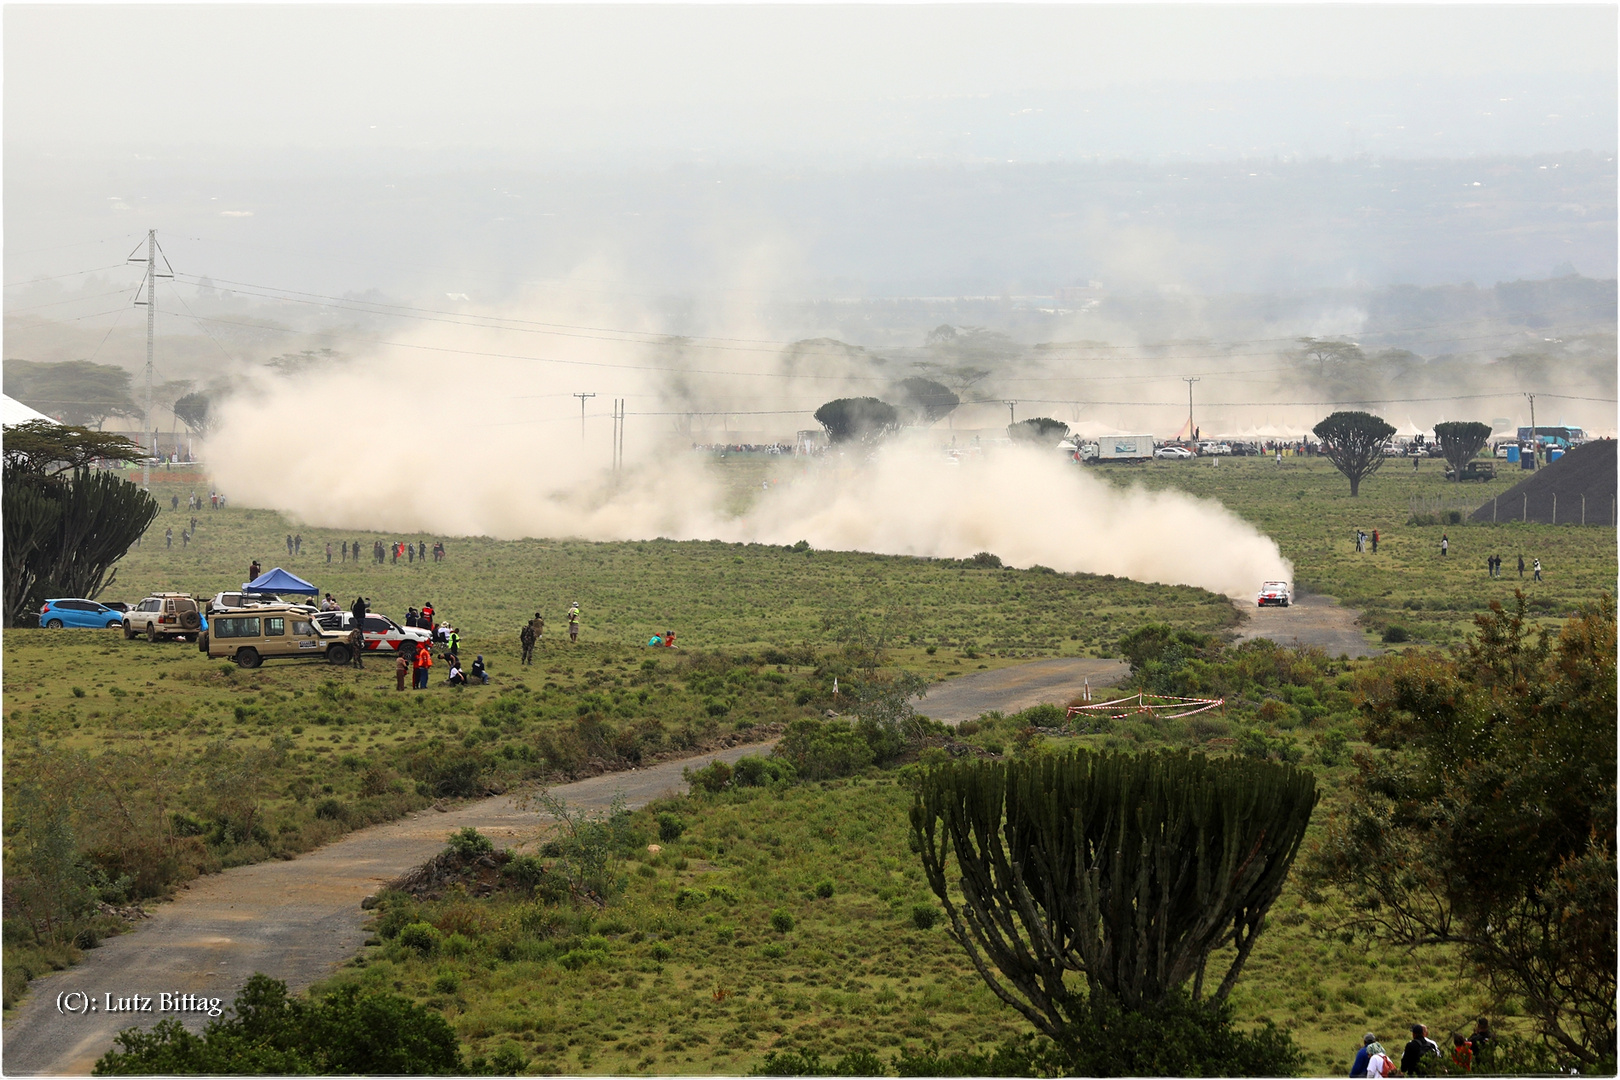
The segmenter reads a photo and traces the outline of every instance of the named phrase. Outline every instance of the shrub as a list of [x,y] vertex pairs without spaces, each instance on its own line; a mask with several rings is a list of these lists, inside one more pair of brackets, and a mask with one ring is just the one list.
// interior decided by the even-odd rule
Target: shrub
[[415,922],[403,926],[398,933],[398,939],[404,946],[414,949],[424,955],[429,955],[436,951],[441,941],[441,934],[433,925],[423,922]]
[[873,751],[867,740],[847,723],[807,718],[791,722],[773,753],[793,766],[798,776],[809,781],[831,779],[849,775],[866,768],[873,762]]
[[787,1049],[770,1051],[752,1074],[756,1076],[856,1076],[865,1077],[886,1075],[887,1070],[876,1054],[868,1050],[858,1050],[845,1054],[835,1063],[823,1064],[819,1053],[811,1050],[800,1051]]
[[789,911],[778,909],[770,915],[770,926],[779,933],[787,933],[793,930],[795,923],[795,918]]
[[938,920],[939,912],[934,906],[926,903],[918,903],[912,907],[910,917],[912,925],[919,930],[930,930]]
[[347,817],[347,809],[341,801],[335,798],[327,798],[319,801],[316,805],[314,812],[317,819],[334,820],[341,820]]
[[747,756],[738,760],[733,767],[732,778],[733,784],[739,787],[759,787],[781,782],[790,782],[794,777],[794,769],[784,760],[754,756]]
[[649,951],[649,955],[656,961],[662,962],[668,960],[672,957],[673,953],[669,946],[661,942],[654,943]]
[[1410,632],[1402,626],[1392,624],[1386,627],[1381,634],[1381,640],[1385,643],[1402,643],[1410,640]]
[[766,957],[772,959],[780,959],[786,955],[786,949],[781,945],[776,943],[772,943],[764,946],[761,953]]
[[824,879],[816,884],[814,888],[815,895],[819,898],[824,899],[831,898],[834,894],[834,885],[832,881]]
[[501,869],[502,876],[531,894],[539,884],[546,873],[545,866],[538,857],[531,855],[515,855]]
[[683,833],[685,829],[684,822],[675,814],[668,812],[662,812],[657,815],[657,820],[660,841],[667,843],[677,840]]
[[447,840],[449,847],[461,858],[469,861],[493,852],[493,843],[475,828],[469,826],[450,834]]
[[456,972],[450,969],[441,969],[437,974],[433,982],[433,988],[436,992],[448,994],[455,994],[460,989],[460,977]]
[[732,767],[723,761],[715,760],[703,768],[696,770],[687,769],[682,772],[694,789],[712,793],[720,793],[730,784],[732,776]]

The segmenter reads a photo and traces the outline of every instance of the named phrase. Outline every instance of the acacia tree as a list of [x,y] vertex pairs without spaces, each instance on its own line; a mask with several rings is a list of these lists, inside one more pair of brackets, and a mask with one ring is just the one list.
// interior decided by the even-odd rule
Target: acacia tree
[[[1135,755],[1082,752],[1009,763],[958,762],[937,767],[921,778],[911,813],[912,835],[931,887],[950,918],[950,931],[994,993],[1052,1039],[1069,1043],[1088,1014],[1087,1002],[1110,1001],[1132,1011],[1160,1007],[1191,980],[1193,1000],[1201,999],[1210,953],[1229,946],[1233,954],[1213,996],[1220,1003],[1229,994],[1264,925],[1266,912],[1279,894],[1317,799],[1313,775],[1289,766],[1170,752]],[[1084,976],[1087,996],[1065,980],[1070,972]]]
[[47,414],[57,417],[70,424],[101,424],[110,416],[138,417],[142,415],[131,396],[131,374],[121,367],[82,360],[54,362],[33,362],[8,358],[4,364],[4,380],[6,393]]
[[1612,597],[1569,621],[1555,634],[1534,629],[1521,591],[1511,612],[1495,601],[1488,615],[1476,616],[1479,632],[1460,655],[1409,654],[1364,677],[1361,688],[1368,740],[1380,752],[1357,755],[1360,777],[1305,862],[1308,882],[1333,887],[1351,903],[1343,928],[1397,946],[1456,944],[1497,998],[1516,997],[1550,1044],[1587,1070],[1612,1070],[1616,1052],[1616,743],[1616,622]]
[[1434,428],[1435,437],[1447,462],[1453,467],[1455,480],[1461,483],[1464,466],[1477,455],[1489,438],[1493,428],[1484,423],[1455,421],[1436,424]]
[[1052,439],[1064,439],[1069,433],[1070,429],[1066,423],[1048,417],[1039,417],[1017,422],[1008,426],[1007,435],[1016,442],[1047,443]]
[[1381,467],[1385,460],[1382,447],[1395,432],[1395,428],[1378,416],[1358,411],[1339,411],[1328,416],[1312,429],[1321,443],[1321,452],[1350,480],[1350,493],[1353,498],[1358,495],[1360,482]]
[[173,408],[175,414],[194,434],[206,435],[211,425],[210,400],[206,394],[199,392],[192,392],[181,397],[175,401]]
[[825,403],[814,414],[814,419],[824,427],[831,443],[837,444],[854,441],[875,442],[899,428],[899,413],[894,407],[876,397],[838,399]]

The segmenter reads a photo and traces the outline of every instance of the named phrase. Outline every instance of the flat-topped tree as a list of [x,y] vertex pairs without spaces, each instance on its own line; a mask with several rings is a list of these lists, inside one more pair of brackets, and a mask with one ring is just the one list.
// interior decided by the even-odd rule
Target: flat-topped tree
[[[1203,997],[1206,964],[1214,951],[1230,946],[1231,957],[1212,998],[1223,1002],[1236,981],[1293,862],[1316,801],[1314,776],[1289,766],[1168,751],[1138,755],[1080,751],[1001,765],[972,761],[941,765],[921,777],[911,814],[913,839],[930,884],[950,919],[950,931],[994,993],[1060,1044],[1071,1041],[1088,1016],[1087,999],[1111,1001],[1132,1012],[1160,1007],[1190,982],[1194,1001]],[[1070,972],[1084,976],[1087,994],[1065,981]]]
[[875,397],[837,399],[826,403],[816,410],[813,418],[823,426],[832,444],[851,442],[875,442],[898,429],[900,422],[898,411],[891,405]]
[[1461,483],[1464,466],[1475,457],[1488,440],[1493,429],[1488,425],[1478,422],[1455,421],[1436,424],[1434,428],[1435,437],[1444,457],[1454,470],[1454,479]]
[[1066,438],[1070,431],[1069,426],[1064,422],[1045,417],[1039,417],[1017,422],[1008,426],[1007,431],[1009,438],[1016,442],[1033,443],[1045,443]]
[[1321,443],[1321,452],[1350,480],[1350,493],[1353,498],[1358,495],[1360,482],[1381,467],[1385,460],[1384,446],[1397,430],[1380,417],[1361,411],[1339,411],[1328,416],[1312,429]]

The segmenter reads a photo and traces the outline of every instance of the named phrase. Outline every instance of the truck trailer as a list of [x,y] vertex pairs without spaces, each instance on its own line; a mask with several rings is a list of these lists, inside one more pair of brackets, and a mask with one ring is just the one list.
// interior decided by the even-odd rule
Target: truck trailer
[[1155,449],[1154,438],[1150,435],[1119,435],[1099,438],[1096,442],[1096,455],[1089,460],[1096,462],[1122,462],[1151,460]]

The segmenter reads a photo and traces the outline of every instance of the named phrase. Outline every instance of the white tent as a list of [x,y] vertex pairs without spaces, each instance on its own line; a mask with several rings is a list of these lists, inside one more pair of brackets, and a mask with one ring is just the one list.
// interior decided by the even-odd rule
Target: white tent
[[54,424],[58,422],[7,395],[0,394],[0,424],[7,426],[17,425],[37,420],[44,420]]

